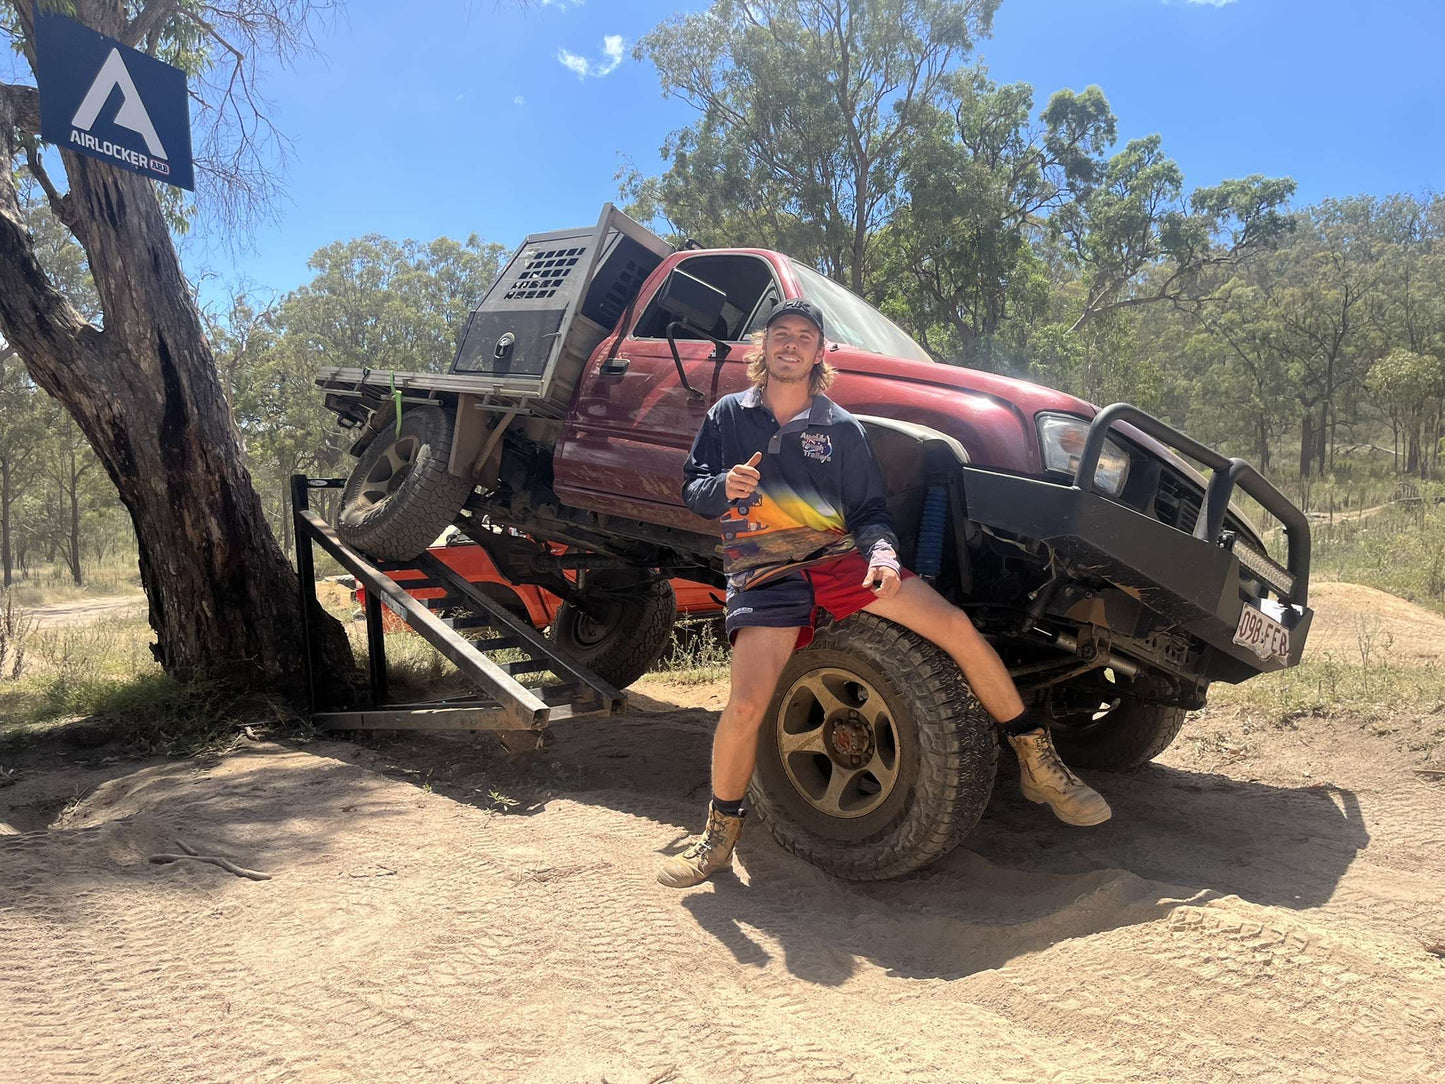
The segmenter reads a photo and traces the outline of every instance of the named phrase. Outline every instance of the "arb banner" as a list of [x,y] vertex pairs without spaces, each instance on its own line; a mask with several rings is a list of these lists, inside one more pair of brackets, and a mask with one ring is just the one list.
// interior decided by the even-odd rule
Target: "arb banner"
[[65,16],[45,12],[37,18],[35,38],[42,139],[74,153],[89,155],[189,190],[194,189],[186,79],[184,72],[96,32]]

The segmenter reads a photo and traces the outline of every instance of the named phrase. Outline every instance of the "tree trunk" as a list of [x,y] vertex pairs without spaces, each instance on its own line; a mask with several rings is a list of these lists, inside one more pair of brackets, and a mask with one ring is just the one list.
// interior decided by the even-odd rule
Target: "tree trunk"
[[1312,408],[1308,408],[1303,411],[1301,422],[1301,435],[1299,465],[1300,477],[1306,479],[1310,477],[1313,458],[1314,444]]
[[0,459],[0,564],[3,564],[3,587],[8,589],[12,584],[12,550],[10,529],[11,483],[11,464],[8,458]]
[[[69,543],[67,558],[74,583],[78,587],[83,585],[81,561],[79,492],[80,476],[72,468],[69,492]],[[74,461],[74,453],[72,453],[72,465]]]
[[[296,577],[270,532],[241,456],[239,439],[219,384],[215,363],[150,181],[126,170],[61,150],[70,190],[61,202],[61,219],[74,231],[85,250],[104,314],[104,331],[87,324],[45,278],[21,219],[12,174],[0,170],[0,331],[20,352],[34,381],[60,401],[78,423],[117,489],[135,527],[141,576],[158,642],[151,648],[166,672],[182,681],[212,676],[238,685],[302,694],[303,635]],[[344,678],[354,671],[349,646],[340,624],[318,610],[319,672]],[[13,91],[0,94],[0,150],[13,162],[15,125],[34,123],[35,101]]]

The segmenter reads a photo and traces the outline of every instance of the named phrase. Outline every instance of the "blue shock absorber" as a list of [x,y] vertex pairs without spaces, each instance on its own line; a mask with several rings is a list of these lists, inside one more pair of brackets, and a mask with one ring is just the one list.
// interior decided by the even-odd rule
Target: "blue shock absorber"
[[926,581],[932,583],[940,573],[944,543],[944,536],[947,520],[947,487],[943,485],[930,486],[926,494],[920,517],[915,553],[915,572]]

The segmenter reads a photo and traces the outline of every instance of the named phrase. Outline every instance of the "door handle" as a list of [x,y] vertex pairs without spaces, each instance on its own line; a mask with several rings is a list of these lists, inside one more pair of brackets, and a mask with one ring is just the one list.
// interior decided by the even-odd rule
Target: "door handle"
[[600,366],[599,373],[603,375],[620,375],[626,373],[630,365],[630,358],[621,356],[610,358]]

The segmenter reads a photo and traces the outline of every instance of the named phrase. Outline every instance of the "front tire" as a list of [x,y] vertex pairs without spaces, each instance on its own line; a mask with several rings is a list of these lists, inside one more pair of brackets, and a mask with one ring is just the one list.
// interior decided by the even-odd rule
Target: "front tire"
[[750,800],[758,817],[782,847],[828,873],[853,881],[883,880],[914,872],[944,857],[973,829],[992,795],[998,754],[995,724],[971,692],[955,662],[942,649],[897,624],[865,613],[819,630],[814,642],[789,660],[764,720]]
[[408,407],[403,413],[400,431],[391,423],[371,441],[355,465],[343,491],[336,533],[348,544],[378,559],[407,561],[426,550],[453,520],[475,488],[471,481],[448,473],[453,435],[453,417],[437,406]]

